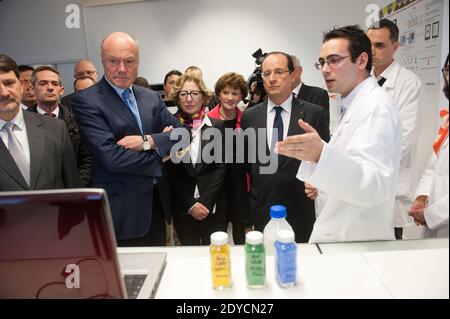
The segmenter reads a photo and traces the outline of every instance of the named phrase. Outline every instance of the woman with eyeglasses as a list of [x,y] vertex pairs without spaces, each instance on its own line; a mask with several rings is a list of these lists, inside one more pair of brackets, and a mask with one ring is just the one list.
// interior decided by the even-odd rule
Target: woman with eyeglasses
[[[416,198],[409,212],[417,226],[424,226],[423,235],[426,238],[441,237],[449,237],[449,136],[449,111],[448,106],[440,111],[441,123],[435,143],[433,145],[433,152],[426,169],[416,190]],[[447,99],[449,99],[449,56],[447,56],[445,65],[442,70],[445,83],[443,91]]]
[[220,231],[226,231],[226,216],[216,210],[216,204],[225,181],[226,169],[222,156],[223,152],[223,124],[218,120],[210,118],[206,114],[205,107],[211,95],[201,78],[194,74],[183,74],[177,81],[171,95],[172,100],[179,106],[179,110],[175,115],[180,122],[192,127],[192,142],[188,148],[180,152],[167,164],[172,198],[172,210],[175,230],[182,245],[209,245],[211,232]]
[[[243,161],[238,162],[236,158],[244,154],[237,154],[236,138],[233,138],[232,143],[225,145],[225,152],[227,166],[227,175],[225,183],[217,208],[219,212],[227,216],[227,223],[232,223],[233,237],[234,244],[241,245],[245,243],[245,237],[246,217],[248,209],[248,203],[247,180]],[[217,82],[215,86],[215,93],[219,100],[219,104],[207,114],[210,117],[222,121],[225,128],[235,130],[241,128],[242,111],[237,107],[243,98],[247,96],[248,90],[247,83],[242,75],[233,72],[222,75]]]

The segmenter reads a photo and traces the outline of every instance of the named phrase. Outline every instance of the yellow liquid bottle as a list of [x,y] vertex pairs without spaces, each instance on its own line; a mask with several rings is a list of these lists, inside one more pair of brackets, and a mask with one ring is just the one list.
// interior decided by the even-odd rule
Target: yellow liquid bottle
[[231,288],[232,284],[231,276],[230,249],[228,243],[228,237],[227,233],[223,232],[216,232],[211,235],[211,243],[210,247],[211,263],[212,285],[214,289],[222,290]]

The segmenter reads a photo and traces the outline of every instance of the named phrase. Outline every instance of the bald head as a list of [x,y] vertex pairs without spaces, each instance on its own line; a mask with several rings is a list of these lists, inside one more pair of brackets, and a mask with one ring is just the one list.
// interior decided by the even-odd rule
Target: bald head
[[91,61],[87,60],[84,59],[75,64],[74,69],[74,77],[77,79],[83,77],[88,77],[92,78],[95,82],[98,80],[98,73],[95,66]]
[[115,32],[106,36],[103,40],[101,46],[101,56],[106,78],[114,85],[120,88],[127,88],[131,86],[135,80],[137,76],[139,61],[139,49],[138,42],[133,37],[126,33],[120,32]]

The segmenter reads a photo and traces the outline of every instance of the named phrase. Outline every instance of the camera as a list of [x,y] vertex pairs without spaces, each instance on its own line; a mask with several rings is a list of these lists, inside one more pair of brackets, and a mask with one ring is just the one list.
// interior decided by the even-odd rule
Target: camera
[[263,61],[267,54],[263,52],[261,48],[252,54],[255,59],[256,68],[250,76],[248,82],[250,97],[248,101],[248,107],[250,107],[260,103],[268,96],[264,88],[262,74],[262,70],[261,65]]

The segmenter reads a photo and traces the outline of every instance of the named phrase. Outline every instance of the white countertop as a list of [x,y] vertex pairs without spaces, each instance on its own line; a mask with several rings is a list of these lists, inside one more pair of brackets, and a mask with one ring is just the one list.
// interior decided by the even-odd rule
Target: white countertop
[[276,284],[274,270],[274,260],[272,256],[267,256],[267,288],[259,290],[247,289],[245,282],[244,246],[231,246],[231,257],[233,288],[219,292],[211,288],[209,247],[160,247],[138,248],[118,248],[119,255],[146,252],[163,251],[167,253],[167,264],[156,295],[160,299],[256,299],[343,298],[449,298],[449,266],[448,239],[432,241],[427,240],[363,243],[324,244],[318,245],[298,244],[298,283],[296,287],[287,289],[281,288]]

